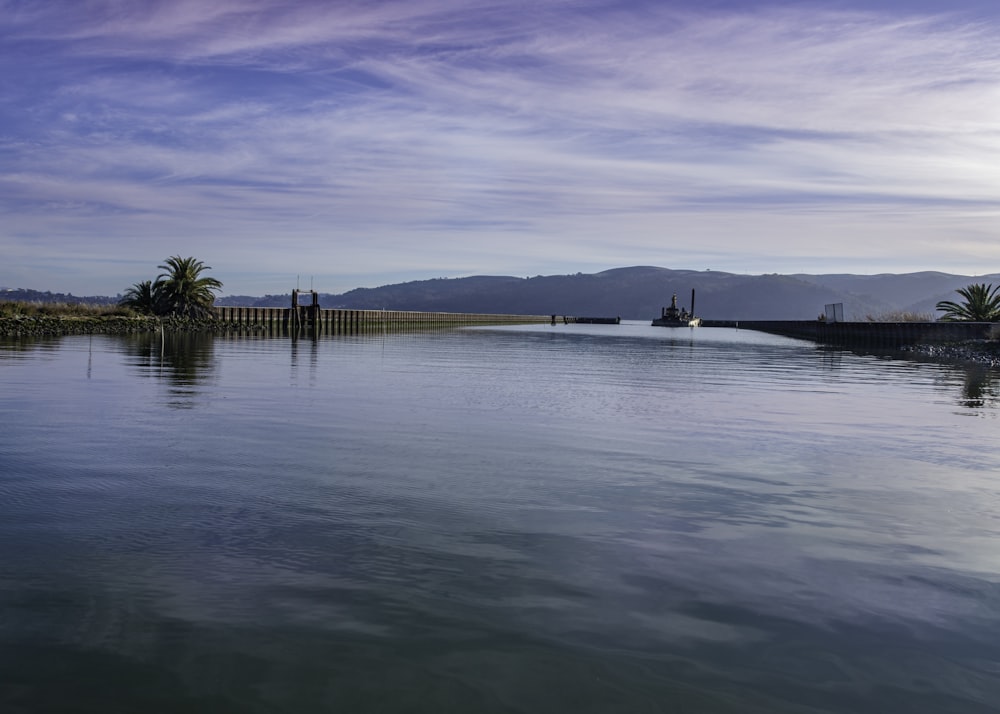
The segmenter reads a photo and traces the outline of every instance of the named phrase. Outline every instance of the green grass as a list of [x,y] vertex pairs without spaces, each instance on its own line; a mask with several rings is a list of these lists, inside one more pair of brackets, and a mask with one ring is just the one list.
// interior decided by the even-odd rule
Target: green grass
[[83,318],[108,317],[116,316],[123,317],[138,317],[140,314],[130,308],[113,305],[96,305],[56,303],[35,303],[16,301],[0,302],[0,317],[50,317]]

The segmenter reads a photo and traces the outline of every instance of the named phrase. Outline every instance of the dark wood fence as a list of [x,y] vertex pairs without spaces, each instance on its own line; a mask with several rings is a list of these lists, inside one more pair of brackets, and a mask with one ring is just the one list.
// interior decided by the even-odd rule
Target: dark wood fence
[[385,331],[401,331],[459,326],[548,323],[553,316],[463,313],[374,310],[322,309],[307,304],[296,308],[267,308],[218,306],[214,308],[217,319],[238,328],[253,328],[272,333],[306,330],[314,334],[354,334]]

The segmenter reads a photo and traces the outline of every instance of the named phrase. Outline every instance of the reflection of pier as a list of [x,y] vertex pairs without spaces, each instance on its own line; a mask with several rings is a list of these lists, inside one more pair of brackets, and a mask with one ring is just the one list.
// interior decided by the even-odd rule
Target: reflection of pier
[[303,331],[309,334],[356,334],[406,331],[460,326],[550,323],[551,316],[498,314],[431,312],[381,310],[323,309],[318,305],[318,295],[313,292],[311,304],[298,306],[299,291],[294,291],[293,306],[286,308],[231,307],[214,307],[215,315],[219,321],[232,325],[234,329],[251,329],[269,334],[298,334]]

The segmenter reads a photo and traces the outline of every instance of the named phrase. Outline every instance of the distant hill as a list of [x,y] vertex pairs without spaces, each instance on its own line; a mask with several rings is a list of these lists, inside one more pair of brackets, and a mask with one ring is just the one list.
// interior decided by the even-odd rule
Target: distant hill
[[902,310],[920,313],[934,313],[937,302],[944,300],[961,300],[954,290],[975,283],[1000,284],[1000,274],[970,277],[930,271],[905,274],[853,275],[849,274],[811,275],[798,275],[794,277],[851,297],[868,312]]
[[[642,266],[614,269],[595,274],[556,275],[525,278],[506,276],[484,276],[416,281],[373,288],[360,288],[341,294],[320,294],[321,305],[331,308],[603,316],[619,316],[625,319],[652,319],[676,292],[680,305],[689,306],[692,288],[696,290],[696,312],[706,319],[815,319],[828,303],[843,303],[845,318],[862,320],[892,312],[915,312],[933,315],[937,301],[956,298],[954,290],[974,282],[1000,282],[1000,275],[972,277],[933,272],[873,275],[744,275],[715,271],[673,270],[659,267]],[[218,304],[257,306],[288,306],[290,294],[260,299],[221,297]]]
[[44,292],[36,290],[1,288],[0,293],[0,301],[39,303],[56,303],[74,305],[80,304],[89,305],[108,305],[115,304],[120,300],[120,296],[111,297],[107,296],[75,296],[71,294]]
[[[973,277],[934,272],[870,275],[831,274],[827,275],[744,275],[715,271],[674,270],[660,267],[641,266],[613,269],[594,274],[555,275],[526,278],[507,276],[478,276],[450,279],[440,278],[369,288],[359,288],[340,294],[320,294],[320,304],[327,308],[593,316],[619,316],[625,319],[652,319],[676,292],[679,304],[688,308],[692,289],[696,290],[696,313],[706,319],[763,320],[815,319],[828,303],[843,303],[845,318],[863,320],[868,316],[905,311],[933,315],[937,301],[956,298],[955,289],[977,282],[1000,284],[1000,274]],[[24,300],[46,302],[87,302],[103,305],[118,298],[85,298],[33,291],[0,291],[0,300]],[[286,307],[290,302],[291,294],[261,296],[223,296],[216,301],[220,305],[268,307]]]

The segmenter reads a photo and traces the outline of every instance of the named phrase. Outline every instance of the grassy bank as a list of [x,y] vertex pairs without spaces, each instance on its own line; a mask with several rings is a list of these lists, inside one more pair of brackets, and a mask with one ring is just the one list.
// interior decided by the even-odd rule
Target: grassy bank
[[0,336],[16,337],[71,334],[116,333],[133,333],[158,329],[159,325],[157,319],[139,315],[130,309],[113,306],[95,306],[76,304],[4,302],[0,304]]
[[92,305],[76,303],[56,303],[13,301],[2,301],[0,305],[0,318],[27,318],[50,317],[75,318],[110,317],[114,316],[125,317],[136,317],[140,315],[129,308],[116,305]]
[[0,303],[0,337],[20,337],[51,336],[73,334],[127,334],[157,331],[162,327],[169,331],[187,331],[232,329],[232,325],[213,320],[196,320],[184,318],[161,318],[140,314],[128,308],[117,306],[106,306],[13,302]]

